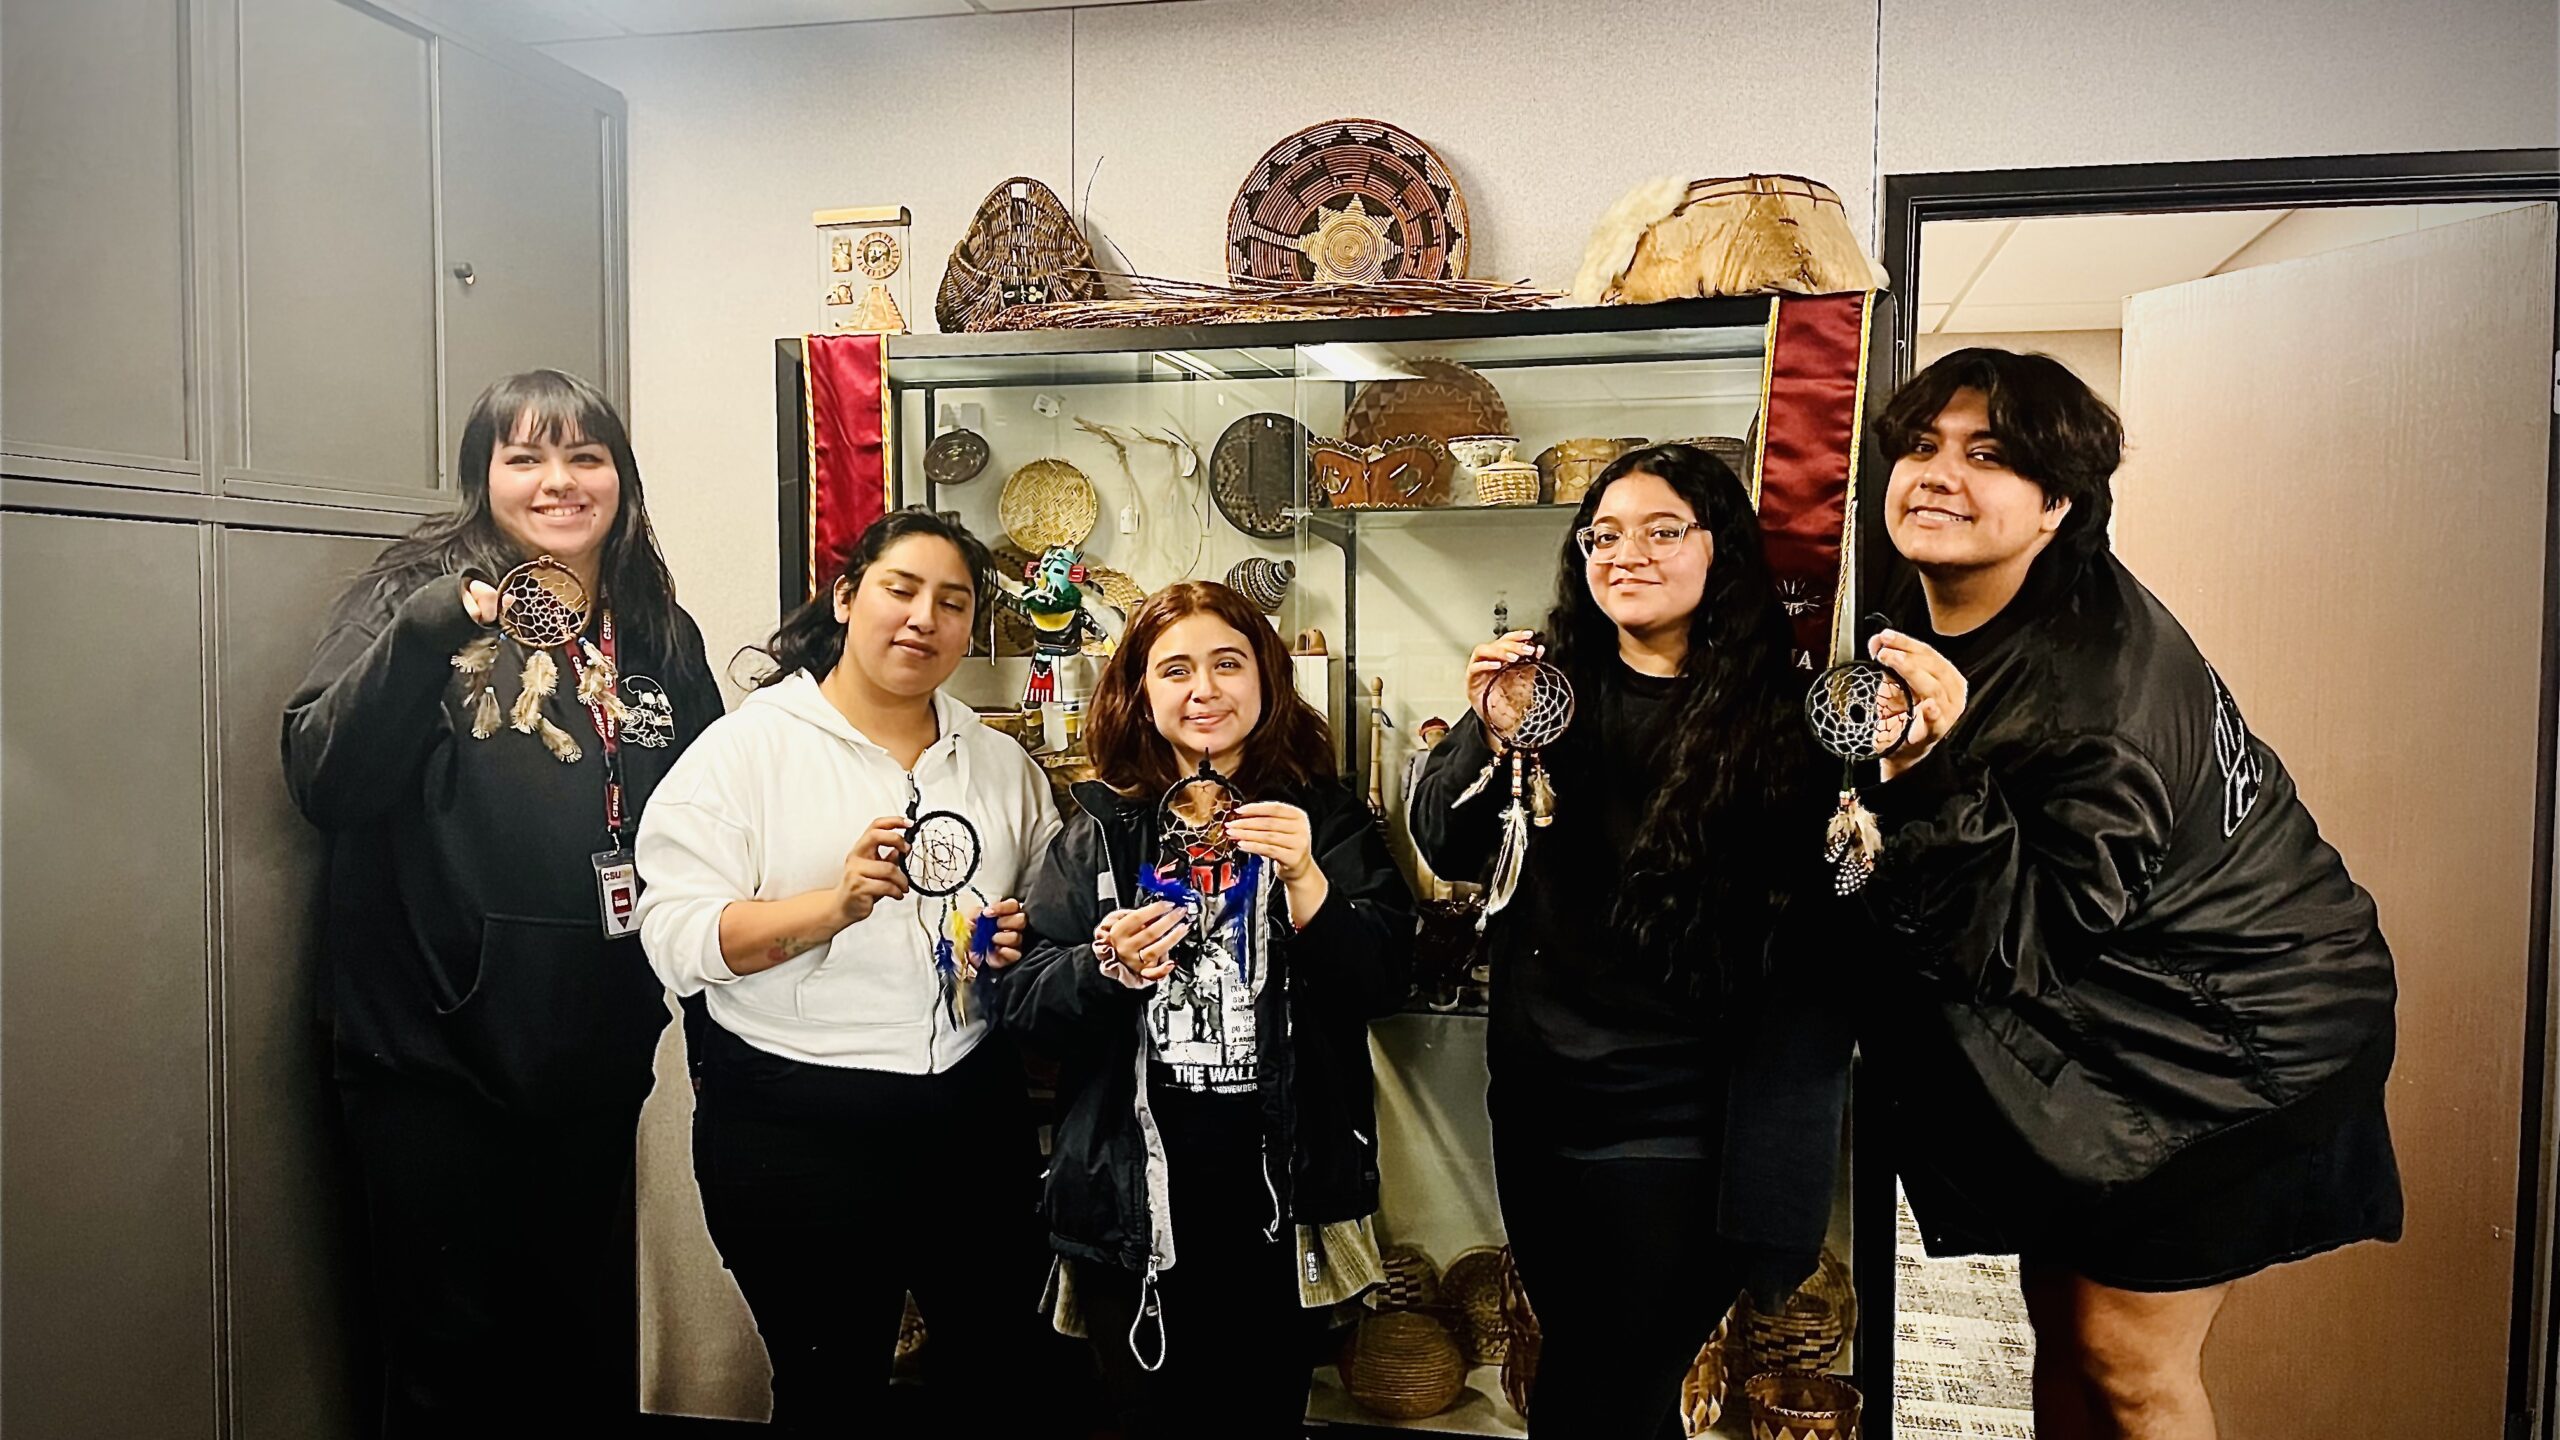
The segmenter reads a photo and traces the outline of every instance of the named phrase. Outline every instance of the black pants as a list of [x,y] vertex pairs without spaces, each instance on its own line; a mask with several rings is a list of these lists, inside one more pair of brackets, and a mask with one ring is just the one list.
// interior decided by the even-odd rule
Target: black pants
[[1224,1440],[1295,1440],[1303,1434],[1308,1394],[1325,1312],[1302,1308],[1293,1269],[1294,1229],[1282,1225],[1277,1239],[1265,1239],[1272,1211],[1256,1151],[1242,1148],[1225,1154],[1178,1154],[1169,1158],[1176,1264],[1157,1279],[1162,1336],[1152,1320],[1141,1330],[1138,1351],[1164,1362],[1152,1372],[1142,1367],[1129,1339],[1138,1311],[1141,1276],[1115,1266],[1075,1262],[1076,1291],[1092,1346],[1124,1431],[1134,1440],[1191,1440],[1212,1434]]
[[1497,1194],[1520,1277],[1541,1327],[1542,1345],[1531,1393],[1532,1433],[1580,1440],[1679,1440],[1678,1402],[1681,1380],[1739,1290],[1739,1273],[1713,1234],[1718,1192],[1716,1165],[1704,1159],[1578,1159],[1562,1156],[1520,1127],[1505,1127],[1497,1116],[1495,1135]]
[[1012,1049],[992,1037],[946,1073],[919,1076],[803,1064],[755,1049],[714,1023],[688,1030],[702,1044],[693,1153],[709,1231],[752,1311],[773,1367],[773,1423],[782,1434],[852,1437],[901,1433],[888,1407],[889,1375],[904,1295],[912,1290],[925,1323],[926,1421],[908,1434],[991,1435],[1035,1412],[1051,1372],[1038,1304],[1046,1261],[1036,1214],[1037,1144],[1022,1072]]
[[445,1089],[386,1078],[341,1084],[340,1096],[364,1193],[372,1291],[385,1362],[382,1434],[386,1439],[627,1434],[638,1411],[637,1282],[631,1188],[638,1107],[558,1119],[527,1118]]

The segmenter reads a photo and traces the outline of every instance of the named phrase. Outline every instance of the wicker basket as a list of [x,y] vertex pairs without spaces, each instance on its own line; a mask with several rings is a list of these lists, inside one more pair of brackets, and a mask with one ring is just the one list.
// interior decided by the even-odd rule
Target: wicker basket
[[1743,1387],[1751,1407],[1750,1432],[1753,1440],[1858,1440],[1862,1397],[1855,1387],[1835,1377],[1764,1373],[1753,1376]]
[[1501,1374],[1505,1398],[1526,1419],[1542,1341],[1541,1330],[1519,1278],[1513,1255],[1507,1244],[1501,1251],[1500,1302],[1509,1333]]
[[1735,1377],[1729,1354],[1736,1311],[1729,1309],[1694,1360],[1682,1383],[1680,1407],[1685,1436],[1706,1437],[1729,1405],[1731,1385]]
[[1231,567],[1225,577],[1225,584],[1239,593],[1265,614],[1276,614],[1286,603],[1296,568],[1294,562],[1287,560],[1275,561],[1263,556],[1248,556]]
[[1000,184],[983,201],[948,262],[936,300],[936,319],[943,332],[980,331],[1011,306],[1102,298],[1103,290],[1092,252],[1065,206],[1047,186],[1031,178],[1016,176]]
[[1465,1390],[1466,1359],[1447,1327],[1430,1315],[1402,1311],[1369,1316],[1356,1327],[1344,1380],[1353,1401],[1368,1411],[1391,1418],[1409,1420],[1433,1416],[1448,1408]]
[[1502,1363],[1508,1348],[1509,1331],[1502,1307],[1501,1272],[1505,1254],[1500,1247],[1472,1247],[1453,1258],[1441,1277],[1440,1292],[1443,1307],[1454,1327],[1457,1339],[1469,1365]]
[[1505,458],[1478,466],[1474,471],[1477,501],[1482,506],[1509,506],[1537,503],[1542,487],[1542,478],[1536,464],[1509,458],[1507,451]]
[[1537,467],[1546,492],[1553,503],[1579,503],[1595,478],[1612,462],[1633,447],[1625,439],[1592,437],[1567,440],[1549,447],[1537,457]]
[[1809,1375],[1826,1373],[1840,1358],[1855,1324],[1856,1302],[1853,1284],[1845,1263],[1827,1247],[1821,1254],[1816,1272],[1776,1314],[1761,1313],[1745,1299],[1737,1307],[1736,1357],[1749,1365],[1748,1374],[1769,1371]]
[[903,1310],[893,1352],[893,1372],[900,1374],[912,1373],[919,1368],[921,1354],[927,1342],[927,1330],[912,1293],[905,1297]]
[[1034,460],[1015,471],[999,494],[999,521],[1014,544],[1036,555],[1053,545],[1081,545],[1090,535],[1099,515],[1098,498],[1090,479],[1077,467],[1058,458]]
[[1381,1248],[1380,1259],[1385,1278],[1368,1293],[1367,1302],[1372,1309],[1380,1312],[1434,1309],[1441,1304],[1440,1274],[1437,1266],[1419,1246],[1408,1243],[1394,1243]]

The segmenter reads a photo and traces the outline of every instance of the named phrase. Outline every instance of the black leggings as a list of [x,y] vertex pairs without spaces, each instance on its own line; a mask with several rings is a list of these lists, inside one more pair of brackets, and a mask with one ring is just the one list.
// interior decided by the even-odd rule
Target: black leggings
[[1520,1276],[1540,1325],[1542,1346],[1530,1396],[1532,1433],[1582,1440],[1679,1440],[1678,1400],[1683,1377],[1740,1288],[1738,1271],[1714,1235],[1718,1193],[1716,1165],[1705,1159],[1578,1159],[1562,1156],[1522,1127],[1505,1127],[1497,1117],[1495,1133],[1497,1197]]
[[782,1435],[870,1436],[892,1434],[887,1385],[904,1294],[912,1290],[926,1325],[926,1435],[994,1434],[1021,1422],[1023,1406],[1049,1379],[1030,1376],[1056,1354],[1037,1310],[1045,1261],[1035,1209],[1038,1152],[1022,1071],[1010,1047],[992,1037],[946,1073],[920,1076],[804,1064],[757,1050],[714,1023],[688,1027],[700,1049],[693,1153],[709,1231],[752,1311],[773,1367],[773,1424]]
[[373,1307],[384,1347],[384,1397],[380,1434],[387,1440],[625,1434],[638,1415],[637,1285],[631,1185],[638,1107],[557,1118],[524,1117],[443,1087],[384,1077],[340,1084],[340,1098],[364,1192]]

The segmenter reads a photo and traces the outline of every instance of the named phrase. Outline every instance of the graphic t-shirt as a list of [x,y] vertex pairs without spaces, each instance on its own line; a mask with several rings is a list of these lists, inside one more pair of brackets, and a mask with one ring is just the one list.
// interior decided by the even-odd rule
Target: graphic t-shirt
[[1261,933],[1265,917],[1263,864],[1241,853],[1224,859],[1179,853],[1157,865],[1156,877],[1167,886],[1186,886],[1192,932],[1177,952],[1175,968],[1149,994],[1145,1011],[1152,1077],[1158,1086],[1200,1093],[1247,1096],[1254,1092],[1260,1063],[1254,1003],[1266,978]]

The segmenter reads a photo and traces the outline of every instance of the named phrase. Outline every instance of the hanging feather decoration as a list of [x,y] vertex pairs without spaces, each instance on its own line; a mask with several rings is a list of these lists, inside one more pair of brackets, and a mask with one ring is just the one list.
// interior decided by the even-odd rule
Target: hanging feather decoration
[[1844,898],[1859,891],[1875,873],[1884,845],[1877,817],[1865,806],[1854,788],[1844,788],[1839,795],[1839,804],[1826,829],[1825,859],[1835,866],[1835,892]]
[[558,674],[557,664],[547,650],[537,649],[528,652],[520,677],[520,692],[511,712],[511,724],[521,733],[535,733],[538,726],[544,723],[541,712],[542,704],[556,689]]
[[493,668],[499,652],[499,640],[494,634],[470,641],[450,659],[453,667],[466,681],[478,681],[487,676]]
[[498,697],[493,685],[483,685],[473,710],[473,719],[470,732],[475,739],[486,740],[496,733],[502,722],[502,714]]
[[582,750],[574,737],[551,722],[547,717],[536,714],[537,733],[544,746],[563,764],[575,763],[581,758]]

